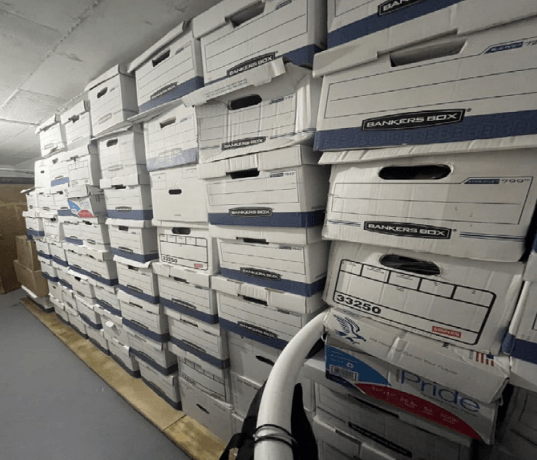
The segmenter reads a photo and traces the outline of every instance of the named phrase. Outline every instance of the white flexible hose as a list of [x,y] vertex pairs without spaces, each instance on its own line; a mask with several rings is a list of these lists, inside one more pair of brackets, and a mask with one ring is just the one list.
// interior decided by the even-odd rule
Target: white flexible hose
[[[309,322],[287,345],[276,362],[269,376],[260,405],[257,423],[257,427],[268,424],[276,425],[291,432],[291,418],[293,394],[298,375],[310,350],[323,333],[323,321],[326,313],[322,313]],[[293,460],[292,448],[281,442],[270,440],[266,440],[256,444],[254,460]],[[281,435],[281,431],[270,428],[265,428],[259,431],[259,436],[274,434]]]

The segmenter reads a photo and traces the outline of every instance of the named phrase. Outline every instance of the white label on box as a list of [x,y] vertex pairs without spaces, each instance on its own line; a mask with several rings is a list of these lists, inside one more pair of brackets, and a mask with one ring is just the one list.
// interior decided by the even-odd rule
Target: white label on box
[[98,186],[101,176],[98,155],[94,154],[91,154],[69,160],[67,166],[69,178],[69,183],[71,187],[82,185],[91,185]]

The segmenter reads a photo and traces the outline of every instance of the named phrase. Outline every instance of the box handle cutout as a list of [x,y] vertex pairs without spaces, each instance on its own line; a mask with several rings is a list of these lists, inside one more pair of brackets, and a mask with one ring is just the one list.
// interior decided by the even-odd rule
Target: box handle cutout
[[98,98],[100,98],[106,94],[108,90],[108,87],[103,88],[101,91],[98,92],[97,97]]
[[[186,283],[187,283],[186,279],[179,278],[177,277],[173,277],[174,280],[179,282]],[[175,300],[177,299],[173,299],[171,300]]]
[[74,123],[76,123],[80,118],[80,116],[79,115],[75,115],[71,117],[70,116],[69,121],[70,121]]
[[129,284],[128,283],[127,287],[137,292],[143,292],[142,289],[139,288],[131,285]]
[[119,226],[118,229],[120,231],[128,231],[128,227],[126,226]]
[[[267,245],[269,244],[266,240],[266,239],[245,238],[243,238],[242,239],[244,243],[261,244]],[[236,238],[240,240],[241,238]]]
[[130,265],[127,265],[128,269],[131,270],[138,271],[138,268]]
[[170,49],[167,50],[159,56],[152,60],[153,67],[156,67],[170,56]]
[[205,409],[204,407],[199,404],[196,404],[198,408],[207,414],[210,415],[210,412]]
[[133,250],[131,248],[123,247],[119,246],[118,249],[124,252],[133,253]]
[[392,67],[397,67],[434,59],[455,55],[460,53],[466,43],[466,38],[454,38],[454,39],[431,45],[418,48],[391,53],[390,58]]
[[191,229],[189,228],[180,227],[176,227],[172,229],[172,233],[178,235],[188,235],[191,233]]
[[184,319],[180,319],[181,322],[188,325],[192,327],[198,328],[199,326],[195,323],[193,323]]
[[96,241],[92,239],[87,239],[86,241],[91,244],[96,244]]
[[441,274],[440,268],[432,262],[424,261],[402,256],[392,254],[381,256],[380,261],[382,265],[392,269],[401,270],[419,275],[436,276]]
[[227,173],[227,175],[231,177],[232,180],[236,179],[249,178],[258,177],[260,173],[260,171],[256,168],[251,168],[253,169],[249,169],[240,171],[236,171]]
[[171,125],[175,123],[176,122],[176,118],[174,117],[160,123],[160,128],[163,129],[166,127]]
[[106,147],[110,147],[114,146],[118,144],[118,139],[111,139],[106,142]]
[[381,179],[388,180],[439,180],[444,178],[451,174],[451,168],[446,165],[419,165],[417,166],[389,166],[381,169],[378,174]]
[[265,7],[263,2],[258,2],[242,10],[227,18],[231,23],[233,27],[237,27],[246,22],[263,13]]
[[244,97],[233,100],[228,102],[228,109],[232,111],[246,108],[254,106],[259,104],[262,102],[262,98],[258,95],[250,95]]
[[83,221],[84,224],[90,226],[92,226],[92,223],[88,221]]
[[114,185],[112,188],[116,190],[122,190],[127,188],[126,186],[122,185]]
[[96,276],[100,276],[99,277],[101,276],[100,273],[99,273],[95,271],[93,271],[89,272]]
[[182,190],[180,189],[172,189],[174,190],[170,190],[167,192],[171,195],[180,195],[182,194]]
[[58,163],[59,159],[53,159],[52,162],[54,164]]
[[247,296],[239,295],[243,300],[261,305],[265,306],[269,306],[268,305],[267,301],[265,301],[257,299]]
[[275,363],[271,360],[260,355],[256,355],[256,359],[261,362],[262,362],[271,366],[274,366]]

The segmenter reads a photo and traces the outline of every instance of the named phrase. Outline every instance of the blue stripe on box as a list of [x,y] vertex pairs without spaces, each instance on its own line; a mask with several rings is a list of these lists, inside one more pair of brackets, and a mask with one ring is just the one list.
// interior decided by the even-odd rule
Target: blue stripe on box
[[38,251],[37,252],[38,257],[40,257],[47,260],[51,260],[52,258],[53,257],[49,254],[46,254],[42,252]]
[[81,313],[79,313],[80,316],[83,321],[90,327],[95,330],[101,330],[102,328],[102,324],[99,324],[95,323],[92,321],[85,315]]
[[168,156],[156,158],[147,158],[147,171],[153,171],[162,169],[166,169],[178,166],[196,163],[198,163],[199,157],[199,148],[193,148],[189,149],[183,150],[172,156]]
[[44,231],[31,230],[27,230],[27,236],[31,238],[38,237],[36,238],[44,237]]
[[120,289],[130,295],[145,301],[152,304],[158,304],[160,300],[159,296],[152,296],[135,290],[126,286],[119,284],[119,289]]
[[212,315],[207,313],[198,311],[186,306],[182,305],[175,301],[161,297],[160,296],[160,301],[161,305],[169,308],[180,313],[182,313],[202,321],[209,324],[214,324],[218,323],[218,315],[216,314]]
[[69,177],[64,177],[64,178],[56,180],[51,181],[51,187],[52,187],[65,184],[69,184]]
[[110,352],[110,355],[115,362],[126,372],[132,377],[136,378],[140,378],[141,374],[139,370],[134,371],[128,368],[124,362],[117,356],[112,353],[114,352]]
[[63,285],[65,287],[71,290],[73,289],[71,284],[67,282],[62,279],[59,279],[59,283]]
[[57,215],[58,213],[58,216],[66,217],[73,216],[73,214],[70,209],[68,210],[58,210]]
[[267,279],[259,277],[247,275],[238,270],[229,269],[221,267],[221,274],[225,277],[239,281],[264,287],[307,297],[311,296],[318,292],[323,290],[326,282],[326,278],[323,278],[315,282],[310,284],[294,281],[282,279],[280,280]]
[[172,88],[163,94],[150,100],[139,106],[138,110],[140,114],[146,111],[180,98],[204,86],[204,80],[202,76],[197,76]]
[[434,0],[432,1],[425,1],[406,7],[394,12],[381,15],[375,14],[362,19],[329,33],[328,36],[328,48],[332,48],[348,42],[403,23],[448,7],[465,0]]
[[168,342],[170,339],[169,333],[160,334],[145,328],[139,326],[128,320],[123,317],[122,321],[124,325],[144,336],[145,336],[157,342],[162,343]]
[[537,364],[537,343],[532,342],[516,338],[514,335],[507,333],[503,341],[502,346],[502,351],[507,354],[514,358],[532,363]]
[[106,355],[109,356],[110,356],[110,352],[109,350],[104,348],[95,340],[91,337],[88,336],[88,340],[97,348]]
[[113,314],[117,316],[122,317],[122,315],[121,311],[113,307],[107,303],[99,299],[96,299],[96,303],[104,309]]
[[149,254],[138,254],[125,251],[115,248],[111,248],[111,252],[115,255],[131,260],[142,263],[148,262],[159,258],[159,253]]
[[142,376],[142,381],[150,388],[160,397],[176,410],[181,410],[182,406],[181,401],[175,402],[168,397],[163,391],[152,382],[146,379]]
[[108,217],[111,218],[121,219],[128,220],[152,220],[153,216],[153,210],[137,210],[125,211],[107,210]]
[[58,277],[54,277],[45,272],[42,272],[42,277],[52,282],[59,282],[59,278]]
[[64,267],[68,267],[68,262],[61,259],[56,256],[52,256],[52,261],[53,261],[60,265]]
[[178,365],[179,364],[175,363],[168,368],[165,368],[152,360],[143,353],[131,347],[130,348],[128,353],[132,355],[143,361],[152,367],[159,372],[164,375],[169,375],[176,372],[178,369]]
[[285,213],[275,213],[271,216],[265,217],[237,216],[232,216],[227,213],[209,213],[209,222],[213,225],[247,226],[262,227],[274,227],[299,228],[321,226],[324,222],[325,210],[320,211]]
[[283,350],[288,343],[284,340],[272,337],[268,337],[264,335],[257,333],[253,332],[251,329],[243,327],[226,319],[220,318],[220,323],[222,328],[229,331],[247,338],[261,343],[276,349]]
[[118,279],[106,279],[102,277],[80,268],[72,265],[68,267],[72,270],[89,277],[105,285],[109,286],[113,286],[118,284]]
[[196,356],[200,359],[220,369],[224,369],[230,367],[230,360],[228,359],[223,360],[201,351],[187,343],[181,340],[171,336],[170,340],[173,344],[185,351],[190,353]]
[[65,239],[66,242],[76,245],[80,246],[83,245],[83,240],[75,238],[71,238],[67,237]]
[[323,131],[317,131],[315,136],[314,149],[319,151],[357,149],[377,147],[386,147],[404,145],[415,145],[458,142],[486,139],[490,139],[537,134],[537,110],[527,110],[529,111],[510,112],[466,117],[462,122],[449,125],[409,129],[410,130],[363,131],[360,127],[339,129]]

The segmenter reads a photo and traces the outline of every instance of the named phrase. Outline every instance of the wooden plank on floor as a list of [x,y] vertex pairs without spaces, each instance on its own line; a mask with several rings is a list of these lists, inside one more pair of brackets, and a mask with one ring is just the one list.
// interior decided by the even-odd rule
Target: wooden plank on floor
[[205,460],[218,460],[225,448],[224,444],[203,426],[180,411],[175,410],[143,383],[141,379],[134,378],[126,372],[110,357],[104,354],[90,342],[82,337],[70,327],[65,324],[53,313],[46,313],[28,299],[24,299],[20,302],[92,370],[96,373],[139,412],[152,423],[186,453],[194,459]]

